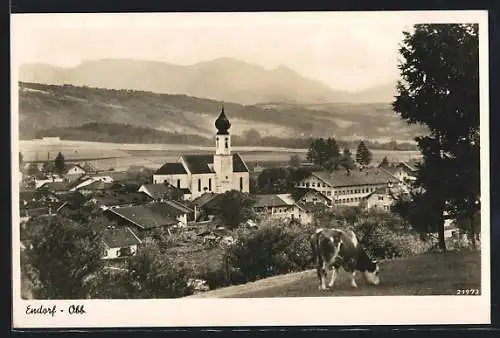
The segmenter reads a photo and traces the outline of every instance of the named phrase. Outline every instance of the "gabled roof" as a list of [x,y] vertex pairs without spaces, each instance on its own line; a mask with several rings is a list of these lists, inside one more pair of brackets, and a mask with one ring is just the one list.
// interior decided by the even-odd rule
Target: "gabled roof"
[[254,208],[269,207],[290,206],[294,204],[292,203],[291,205],[290,201],[286,201],[283,199],[279,197],[281,196],[274,194],[258,194],[260,195],[255,195],[256,199],[256,203],[253,206]]
[[110,248],[119,248],[128,246],[143,243],[133,232],[129,227],[125,227],[123,228],[107,229],[103,231],[103,240],[106,246]]
[[182,163],[177,163],[170,162],[166,163],[155,172],[156,175],[163,175],[182,174],[187,174],[187,173]]
[[143,187],[147,191],[150,196],[156,199],[159,199],[164,197],[166,193],[167,193],[173,189],[179,190],[182,194],[191,194],[191,192],[188,188],[183,188],[179,189],[173,185],[161,183],[163,184],[146,184],[142,185],[142,189]]
[[203,207],[209,202],[214,199],[218,195],[214,193],[205,193],[203,194],[192,201],[192,204],[196,206],[197,207]]
[[348,173],[342,170],[335,171],[331,173],[325,171],[317,172],[313,172],[312,175],[324,181],[334,187],[344,187],[377,184],[385,184],[396,179],[390,174],[378,168],[366,168],[362,170],[353,170]]
[[233,172],[249,172],[249,170],[247,166],[241,157],[238,153],[234,153],[236,154],[233,154]]
[[68,165],[65,169],[65,173],[66,173],[70,172],[68,171],[74,168],[75,167],[76,167],[80,169],[85,172],[87,171],[81,166],[77,164],[72,164]]
[[65,191],[69,190],[67,186],[64,182],[49,182],[45,183],[37,189],[46,189],[50,191]]
[[106,191],[100,191],[95,193],[92,197],[96,202],[105,206],[115,206],[133,204],[141,204],[152,200],[150,197],[143,193],[135,192],[128,192]]
[[139,227],[143,229],[149,229],[157,227],[161,227],[166,226],[175,225],[179,222],[175,218],[159,212],[150,206],[134,206],[130,207],[124,207],[120,208],[108,209],[104,212],[113,214],[130,222]]
[[96,190],[94,191],[101,190],[106,190],[111,188],[114,184],[112,183],[108,183],[98,180],[95,181],[89,184],[83,186],[78,189],[81,190]]
[[202,154],[204,155],[184,155],[182,156],[189,170],[193,174],[198,174],[213,173],[214,171],[210,164],[213,164],[213,155],[208,155]]
[[149,208],[154,211],[166,216],[175,218],[184,214],[189,213],[195,211],[191,209],[179,203],[179,204],[173,201],[166,201],[164,202],[156,203],[152,203],[148,205]]
[[321,196],[323,198],[327,200],[331,200],[328,197],[319,191],[311,188],[296,187],[298,188],[295,188],[295,194],[294,194],[297,200],[299,200],[307,194],[309,193],[313,194],[317,196]]

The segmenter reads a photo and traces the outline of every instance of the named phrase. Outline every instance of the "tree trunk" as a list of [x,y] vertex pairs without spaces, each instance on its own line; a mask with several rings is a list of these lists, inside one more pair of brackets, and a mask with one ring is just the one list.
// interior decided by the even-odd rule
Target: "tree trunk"
[[444,221],[443,213],[441,210],[439,220],[439,229],[438,233],[439,237],[439,248],[443,250],[443,251],[447,251],[445,238],[445,234]]

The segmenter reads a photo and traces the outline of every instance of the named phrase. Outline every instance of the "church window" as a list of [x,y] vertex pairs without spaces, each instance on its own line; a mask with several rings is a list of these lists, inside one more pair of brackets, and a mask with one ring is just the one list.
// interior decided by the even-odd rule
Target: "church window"
[[208,183],[208,190],[211,191],[212,189],[212,183],[211,178],[209,178]]
[[226,136],[225,141],[225,148],[228,149],[228,140],[229,140]]
[[163,183],[166,184],[167,182],[167,180],[164,180]]
[[201,179],[198,179],[198,191],[201,192]]
[[177,188],[180,189],[180,179],[177,179]]
[[220,138],[216,137],[216,148],[220,147],[219,146],[219,139]]
[[240,191],[243,191],[243,177],[240,177]]

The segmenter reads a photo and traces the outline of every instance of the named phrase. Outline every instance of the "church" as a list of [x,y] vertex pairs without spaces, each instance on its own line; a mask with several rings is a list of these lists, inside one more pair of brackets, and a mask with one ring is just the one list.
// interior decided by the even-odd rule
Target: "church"
[[176,162],[165,163],[162,167],[157,170],[153,176],[153,184],[159,184],[166,183],[176,187],[185,191],[188,190],[192,200],[206,193],[222,193],[233,190],[249,193],[249,169],[239,154],[231,152],[231,137],[229,131],[231,124],[225,114],[223,106],[221,112],[215,122],[215,126],[217,130],[215,137],[215,154],[211,155],[181,155]]

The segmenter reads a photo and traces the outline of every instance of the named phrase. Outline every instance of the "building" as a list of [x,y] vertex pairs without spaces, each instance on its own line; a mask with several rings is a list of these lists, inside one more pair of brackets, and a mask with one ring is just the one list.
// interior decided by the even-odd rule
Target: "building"
[[377,209],[382,210],[389,211],[396,200],[396,199],[393,195],[388,188],[378,188],[373,192],[368,195],[366,199],[366,209]]
[[310,188],[296,188],[293,196],[296,202],[301,203],[310,204],[316,204],[320,203],[326,206],[331,206],[333,201],[321,192],[317,190]]
[[66,180],[71,182],[80,178],[86,174],[86,171],[80,166],[76,164],[73,164],[68,167],[65,172],[64,177]]
[[163,183],[161,184],[145,184],[140,187],[138,191],[144,193],[149,196],[153,199],[157,201],[177,199],[187,200],[191,200],[191,193],[189,189],[179,189],[167,183]]
[[295,188],[303,188],[315,190],[330,199],[333,205],[357,206],[363,201],[372,193],[379,188],[392,188],[401,184],[396,178],[386,171],[379,168],[359,168],[361,169],[343,171],[339,170],[333,172],[321,171],[312,172],[310,176],[305,178],[297,183]]
[[111,259],[122,258],[133,256],[137,254],[138,247],[142,242],[133,232],[130,228],[126,227],[121,228],[107,229],[103,231],[103,240],[105,248],[104,253],[102,258],[107,260]]
[[253,207],[254,211],[260,218],[264,219],[286,221],[297,221],[302,224],[307,224],[311,223],[313,218],[309,210],[296,203],[290,194],[260,194],[255,196],[257,200]]
[[153,176],[153,183],[156,184],[168,183],[179,189],[188,189],[191,193],[191,198],[195,199],[206,192],[212,192],[218,194],[233,190],[237,190],[243,192],[249,192],[249,169],[239,154],[233,154],[231,150],[231,138],[229,133],[229,129],[231,125],[224,112],[223,106],[221,112],[215,122],[215,126],[217,130],[215,137],[215,155],[181,155],[177,162],[171,163],[165,163],[162,167],[157,170]]

